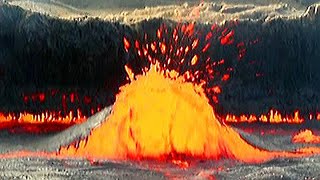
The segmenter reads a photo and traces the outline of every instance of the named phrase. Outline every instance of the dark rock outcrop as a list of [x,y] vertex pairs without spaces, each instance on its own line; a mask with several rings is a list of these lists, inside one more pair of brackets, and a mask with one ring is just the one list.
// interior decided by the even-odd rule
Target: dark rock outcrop
[[[24,103],[23,98],[24,92],[37,92],[55,88],[67,91],[75,89],[81,89],[82,94],[91,94],[93,98],[92,104],[81,106],[87,108],[96,102],[104,106],[112,103],[115,93],[120,85],[126,81],[124,68],[124,64],[130,60],[131,55],[126,53],[123,46],[123,37],[134,38],[141,38],[144,33],[154,33],[159,24],[166,23],[172,27],[176,23],[160,19],[147,20],[133,25],[126,25],[115,22],[107,22],[100,19],[90,18],[83,18],[72,20],[65,20],[23,10],[18,7],[1,4],[0,10],[0,111],[19,111],[23,110],[34,111],[61,106],[61,97],[50,99],[43,104]],[[297,109],[306,114],[320,110],[320,24],[319,5],[311,5],[302,17],[292,18],[267,18],[263,21],[240,21],[235,28],[235,39],[245,41],[247,54],[242,61],[238,63],[234,55],[235,47],[223,48],[212,48],[209,55],[216,57],[226,57],[235,70],[229,82],[223,85],[223,92],[219,97],[220,102],[215,108],[220,113],[266,113],[271,107],[284,112],[291,112]],[[202,28],[204,32],[211,27],[199,23],[196,28]],[[109,95],[104,96],[96,95],[102,92]],[[250,43],[257,38],[257,44]]]

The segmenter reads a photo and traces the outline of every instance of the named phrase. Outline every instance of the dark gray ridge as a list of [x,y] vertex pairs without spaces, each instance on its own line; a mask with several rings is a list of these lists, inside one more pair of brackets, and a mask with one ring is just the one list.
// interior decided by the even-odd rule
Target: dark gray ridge
[[99,112],[92,116],[87,119],[87,121],[81,124],[77,124],[61,132],[50,134],[37,135],[31,134],[10,134],[4,131],[0,133],[0,140],[1,144],[0,149],[0,153],[4,153],[9,152],[22,150],[31,151],[37,151],[56,152],[63,146],[65,147],[88,137],[93,129],[104,123],[111,112],[112,106],[105,108]]
[[[292,141],[293,134],[294,133],[296,133],[300,131],[292,131],[292,133],[288,133],[287,135],[279,134],[268,134],[262,135],[250,133],[248,133],[240,129],[235,129],[240,135],[240,136],[250,144],[256,147],[271,151],[294,151],[301,148],[310,146],[310,144],[306,143],[292,143]],[[316,147],[320,147],[320,144],[312,144],[312,146]]]
[[38,150],[55,151],[59,150],[60,147],[63,147],[87,138],[94,129],[98,127],[107,120],[107,118],[110,114],[112,110],[112,106],[105,108],[101,111],[90,117],[83,123],[74,125],[71,127],[50,137],[44,141],[39,143],[40,142],[36,142],[34,145],[30,144],[32,147]]

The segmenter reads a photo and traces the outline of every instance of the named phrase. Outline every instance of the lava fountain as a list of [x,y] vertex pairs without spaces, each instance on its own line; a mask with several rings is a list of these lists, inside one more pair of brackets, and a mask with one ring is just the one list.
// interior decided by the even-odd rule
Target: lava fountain
[[[190,46],[179,48],[173,48],[174,44],[179,44],[177,29],[173,30],[172,42],[167,45],[162,33],[168,29],[160,29],[156,32],[160,42],[152,42],[144,47],[136,40],[135,47],[140,57],[144,57],[150,63],[150,67],[142,70],[144,74],[136,76],[131,68],[125,66],[131,82],[121,87],[111,114],[101,126],[93,130],[87,139],[78,141],[76,146],[62,147],[58,155],[84,157],[98,159],[109,159],[122,160],[131,159],[135,160],[148,159],[166,160],[188,158],[217,160],[226,158],[246,162],[259,162],[278,157],[293,157],[310,154],[306,151],[288,152],[272,152],[255,147],[246,142],[236,131],[224,124],[217,118],[206,93],[208,89],[217,89],[221,91],[219,86],[209,87],[207,77],[214,77],[210,73],[214,72],[208,59],[203,63],[199,62],[198,55],[190,56],[185,55],[190,51],[184,50],[185,56],[180,55],[174,59],[170,52],[175,55],[180,53],[180,49],[197,48],[199,40],[195,38]],[[187,67],[183,72],[174,70],[186,64],[191,70],[196,64],[201,64],[206,68],[191,72]],[[193,24],[181,28],[189,38],[193,38]],[[221,37],[221,45],[229,45],[233,43],[232,37],[233,31],[229,32],[227,44]],[[129,52],[131,45],[128,39],[124,38],[125,51]],[[174,60],[177,67],[172,69],[168,68]],[[177,53],[173,53],[174,49],[177,49]],[[206,73],[204,77],[198,75]],[[164,59],[158,59],[163,55]],[[187,61],[184,57],[190,57]]]
[[273,157],[273,153],[258,149],[250,145],[246,142],[232,129],[220,123],[214,113],[202,88],[189,82],[185,82],[182,78],[171,79],[166,77],[158,72],[154,66],[145,76],[139,76],[129,84],[122,87],[120,92],[117,97],[112,114],[108,118],[106,122],[98,128],[93,130],[87,142],[82,142],[78,148],[67,148],[61,149],[60,153],[64,154],[85,156],[97,158],[118,159],[142,159],[146,158],[165,159],[179,156],[209,159],[231,158],[247,162],[254,162],[264,160]]
[[[168,32],[165,28],[158,30],[156,34],[160,42],[153,42],[141,45],[138,41],[135,41],[135,47],[140,58],[144,57],[150,65],[142,68],[142,75],[137,75],[131,67],[125,65],[130,82],[120,88],[120,92],[117,96],[112,112],[104,123],[92,130],[90,135],[67,147],[61,147],[57,153],[44,153],[44,157],[76,157],[101,160],[129,160],[155,159],[160,160],[174,160],[171,162],[179,162],[186,159],[207,159],[211,160],[228,159],[252,163],[262,162],[279,157],[298,157],[310,155],[320,152],[319,148],[308,148],[297,150],[293,152],[280,152],[264,150],[249,144],[232,128],[222,123],[224,121],[217,117],[210,103],[210,97],[215,103],[219,101],[213,96],[209,96],[208,92],[219,94],[221,91],[220,87],[208,82],[216,77],[217,73],[213,68],[225,63],[224,59],[212,63],[210,59],[196,54],[189,55],[195,49],[200,48],[202,52],[206,52],[211,44],[205,43],[204,51],[199,45],[199,40],[193,36],[195,26],[191,24],[187,26],[183,25],[180,29],[174,29],[168,45],[161,33]],[[221,45],[229,45],[233,43],[233,31],[223,30],[221,41]],[[183,47],[174,47],[173,45],[185,44],[177,42],[180,38],[192,43]],[[230,75],[227,67],[227,73],[218,73],[222,76],[221,81],[227,81]],[[124,38],[124,45],[127,52],[131,46],[131,42]],[[42,155],[37,152],[19,153],[21,155]],[[9,153],[2,157],[10,157]],[[213,36],[207,36],[209,40]]]

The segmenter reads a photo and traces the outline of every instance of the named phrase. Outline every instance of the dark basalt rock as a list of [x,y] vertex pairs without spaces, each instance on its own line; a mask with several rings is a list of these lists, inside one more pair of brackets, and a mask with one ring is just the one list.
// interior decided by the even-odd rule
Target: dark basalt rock
[[[168,20],[158,19],[147,20],[133,25],[126,25],[116,22],[109,22],[98,19],[86,17],[72,20],[65,20],[27,11],[17,7],[1,3],[0,11],[0,111],[14,111],[19,112],[23,110],[36,111],[43,109],[59,109],[61,105],[61,95],[52,98],[41,104],[27,103],[23,102],[23,94],[27,92],[41,92],[53,88],[60,89],[62,93],[80,89],[80,95],[89,94],[93,96],[93,101],[87,105],[76,104],[70,105],[71,109],[81,105],[84,109],[97,104],[104,106],[111,104],[114,100],[115,93],[120,85],[126,82],[124,64],[131,60],[132,55],[125,52],[122,42],[124,36],[131,38],[142,38],[144,33],[153,33],[160,24],[165,23],[173,27],[176,23]],[[217,61],[221,57],[225,57],[235,70],[232,74],[229,82],[223,84],[223,92],[219,97],[220,103],[214,107],[219,114],[230,113],[240,114],[245,113],[265,113],[271,108],[290,113],[297,109],[306,114],[320,110],[320,33],[319,5],[311,5],[301,17],[293,18],[284,18],[276,17],[258,21],[242,20],[235,28],[235,39],[245,42],[247,51],[246,55],[240,62],[235,58],[237,54],[234,47],[222,47],[212,48],[209,55],[214,56]],[[210,26],[203,24],[197,24],[197,28],[202,28],[204,32],[208,30]],[[255,39],[259,40],[254,45],[250,42]],[[100,96],[101,91],[108,95]]]

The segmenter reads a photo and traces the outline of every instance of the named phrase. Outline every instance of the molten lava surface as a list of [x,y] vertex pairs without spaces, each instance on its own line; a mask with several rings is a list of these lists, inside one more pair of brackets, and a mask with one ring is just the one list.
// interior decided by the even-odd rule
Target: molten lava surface
[[302,131],[299,133],[293,136],[292,141],[292,142],[297,143],[320,143],[320,136],[315,135],[312,131],[307,129],[307,130]]
[[253,123],[257,122],[275,124],[285,123],[288,124],[300,124],[304,123],[308,120],[315,120],[320,121],[320,113],[317,113],[315,116],[311,114],[309,114],[309,119],[304,119],[304,118],[300,116],[299,111],[295,111],[291,116],[289,115],[283,116],[279,111],[271,109],[268,114],[263,114],[258,117],[255,114],[235,116],[237,115],[227,114],[226,117],[222,120],[226,123]]
[[7,115],[0,113],[0,130],[8,130],[11,132],[19,132],[38,133],[55,132],[63,130],[75,124],[83,123],[86,119],[86,117],[81,115],[80,110],[75,116],[71,110],[66,116],[62,116],[57,113],[44,113],[37,115],[29,113],[20,113],[19,115],[9,114]]
[[[182,167],[189,166],[179,160],[188,158],[205,159],[218,159],[225,158],[247,162],[259,162],[278,157],[294,157],[310,155],[310,151],[306,148],[295,152],[272,152],[255,147],[246,142],[235,130],[219,122],[226,122],[217,118],[212,106],[218,102],[217,94],[221,93],[221,87],[219,83],[211,83],[217,80],[223,83],[229,80],[233,67],[225,67],[218,69],[225,63],[225,59],[214,61],[209,57],[198,54],[194,54],[197,49],[201,49],[204,54],[210,46],[210,40],[214,35],[221,34],[219,38],[221,46],[230,46],[235,42],[234,31],[227,28],[220,28],[213,25],[210,32],[206,35],[206,42],[203,46],[199,44],[195,23],[179,25],[175,28],[169,30],[164,24],[156,31],[156,40],[148,39],[148,34],[144,34],[144,43],[137,40],[132,41],[124,37],[123,41],[125,50],[136,54],[135,64],[145,64],[136,70],[130,63],[124,67],[131,82],[120,88],[120,92],[117,96],[113,111],[104,124],[93,130],[87,139],[76,142],[75,146],[64,147],[60,149],[59,155],[105,159],[150,159],[164,160],[173,159],[176,164],[183,164]],[[292,120],[288,118],[283,118],[276,112],[271,111],[270,122],[288,122],[299,123],[303,122],[297,111]],[[245,55],[244,51],[239,50],[240,58]],[[267,122],[267,116],[261,116],[262,121]],[[236,45],[244,50],[243,42]]]
[[248,162],[259,162],[268,160],[277,157],[293,157],[300,154],[281,152],[269,152],[250,145],[245,141],[231,128],[220,123],[214,113],[202,89],[191,83],[185,82],[180,78],[173,80],[166,78],[153,68],[144,76],[138,76],[135,80],[121,88],[121,93],[118,94],[114,108],[112,113],[104,124],[92,131],[88,139],[80,141],[77,147],[72,146],[65,148],[61,148],[60,155],[67,156],[77,156],[90,158],[109,159],[158,159],[163,160],[179,158],[215,159],[226,158]]

